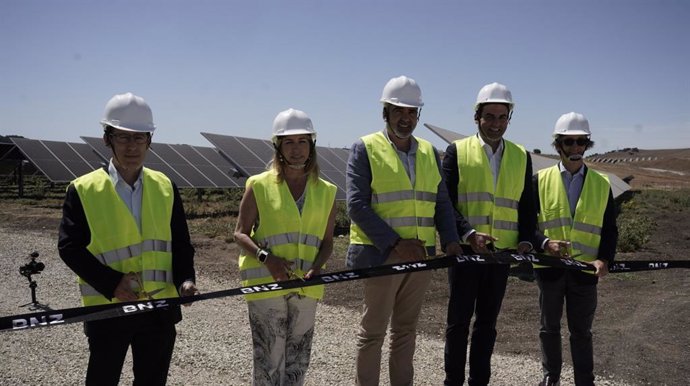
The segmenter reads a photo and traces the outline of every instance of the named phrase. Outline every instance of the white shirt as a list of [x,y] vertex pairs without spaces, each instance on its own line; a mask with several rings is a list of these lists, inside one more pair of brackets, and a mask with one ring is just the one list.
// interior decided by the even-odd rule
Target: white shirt
[[498,177],[504,148],[504,141],[502,138],[496,151],[494,152],[491,146],[484,141],[481,135],[477,134],[480,143],[484,149],[488,159],[492,173],[494,182],[494,189],[496,186]]
[[143,175],[141,170],[133,186],[131,186],[120,176],[111,159],[108,166],[108,173],[117,193],[128,208],[133,217],[134,217],[140,231],[141,231],[141,213],[143,186]]

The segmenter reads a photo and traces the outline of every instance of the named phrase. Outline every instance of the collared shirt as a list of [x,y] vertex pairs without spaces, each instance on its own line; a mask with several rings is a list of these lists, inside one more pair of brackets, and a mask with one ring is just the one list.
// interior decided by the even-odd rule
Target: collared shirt
[[418,147],[418,141],[412,135],[410,138],[411,142],[410,149],[406,152],[399,150],[390,138],[388,132],[384,128],[383,133],[385,137],[394,149],[398,155],[405,169],[412,186],[414,186],[415,182],[416,174],[415,162],[416,158],[416,154]]
[[576,207],[583,187],[584,179],[584,165],[582,165],[576,173],[572,174],[565,168],[562,162],[559,162],[559,167],[566,192],[568,197],[571,216],[574,216]]
[[481,135],[477,134],[480,143],[484,149],[490,164],[490,168],[492,172],[494,183],[494,187],[496,186],[502,159],[503,152],[504,148],[504,142],[502,138],[496,151],[494,152],[491,146],[484,141]]
[[143,175],[141,170],[133,186],[131,186],[124,180],[115,167],[111,159],[108,166],[108,172],[116,191],[128,208],[135,219],[140,231],[141,231],[141,211],[143,187]]

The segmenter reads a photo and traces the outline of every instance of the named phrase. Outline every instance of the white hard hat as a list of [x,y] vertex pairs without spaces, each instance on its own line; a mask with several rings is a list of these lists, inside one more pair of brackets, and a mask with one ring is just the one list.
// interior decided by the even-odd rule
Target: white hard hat
[[111,126],[118,129],[135,132],[153,132],[156,127],[153,122],[152,112],[148,104],[140,97],[128,92],[129,93],[114,95],[105,106],[104,117],[100,122],[104,127]]
[[403,76],[393,78],[388,81],[383,90],[380,102],[392,104],[397,106],[419,108],[424,105],[421,94],[421,90],[414,79]]
[[478,93],[475,105],[475,110],[476,112],[481,104],[494,103],[504,103],[509,105],[509,111],[513,109],[514,105],[511,92],[505,85],[494,82],[495,83],[488,84],[482,87]]
[[312,141],[316,140],[316,132],[313,127],[312,121],[305,112],[290,108],[279,113],[275,118],[273,122],[273,129],[272,142],[277,145],[277,137],[284,136],[306,134],[311,135]]
[[571,113],[564,114],[560,116],[555,125],[553,136],[555,137],[559,135],[581,135],[592,136],[587,118],[583,115],[575,112],[569,112]]

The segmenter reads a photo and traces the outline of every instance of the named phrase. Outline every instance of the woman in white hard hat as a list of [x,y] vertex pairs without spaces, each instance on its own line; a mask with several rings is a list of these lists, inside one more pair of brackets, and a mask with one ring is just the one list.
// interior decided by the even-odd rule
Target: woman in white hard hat
[[[243,250],[239,258],[240,273],[243,286],[259,286],[266,283],[298,278],[308,279],[318,274],[332,252],[335,217],[336,186],[320,178],[315,145],[316,132],[309,117],[303,111],[288,109],[278,114],[274,120],[272,141],[275,148],[274,158],[269,170],[249,178],[240,206],[234,237]],[[260,292],[246,295],[253,343],[254,357],[253,385],[302,385],[309,365],[317,301],[323,297],[324,289],[322,285],[280,291]]]
[[540,339],[544,377],[539,386],[559,386],[562,366],[561,323],[564,304],[566,308],[575,385],[580,386],[594,385],[592,336],[591,329],[597,305],[597,278],[605,276],[614,260],[618,234],[616,222],[615,206],[610,184],[607,176],[587,167],[584,162],[584,153],[593,146],[588,120],[582,114],[571,112],[561,116],[555,124],[553,145],[562,159],[557,165],[540,171],[534,178],[539,225],[536,235],[536,244],[539,250],[555,256],[568,257],[591,264],[596,268],[596,272],[551,268],[535,265],[535,275],[539,290],[539,301],[541,316]]

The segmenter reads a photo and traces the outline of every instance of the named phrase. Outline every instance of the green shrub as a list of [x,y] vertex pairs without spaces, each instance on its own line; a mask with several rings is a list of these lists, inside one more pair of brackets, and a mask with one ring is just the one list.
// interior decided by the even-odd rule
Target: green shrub
[[622,252],[633,252],[638,250],[648,242],[652,233],[656,227],[656,223],[649,216],[632,213],[633,214],[619,217],[618,221],[619,235],[617,249]]

